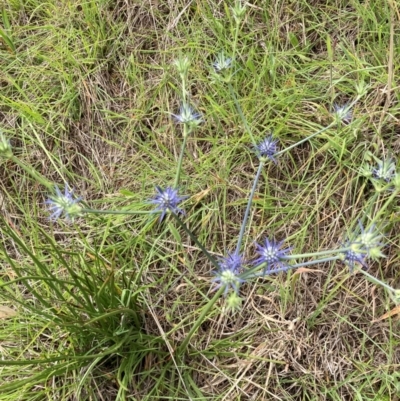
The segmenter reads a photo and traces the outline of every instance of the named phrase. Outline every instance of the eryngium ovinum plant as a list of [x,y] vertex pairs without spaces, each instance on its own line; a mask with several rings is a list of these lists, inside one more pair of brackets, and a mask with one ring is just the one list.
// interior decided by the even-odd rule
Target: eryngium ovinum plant
[[[239,27],[246,9],[238,2],[232,10],[236,26],[233,49],[230,57],[224,52],[219,53],[211,67],[213,77],[224,84],[231,95],[253,147],[254,155],[258,160],[258,166],[249,195],[235,249],[228,250],[222,257],[215,258],[197,238],[195,233],[191,231],[184,219],[186,215],[182,204],[189,196],[180,194],[180,177],[188,136],[202,125],[203,117],[192,106],[187,92],[190,61],[189,57],[183,56],[174,61],[174,65],[179,75],[181,83],[181,105],[179,111],[173,117],[176,123],[182,127],[182,143],[174,182],[162,188],[157,186],[153,197],[149,198],[148,205],[153,205],[151,210],[122,211],[116,210],[98,210],[87,208],[80,197],[75,196],[66,182],[62,191],[37,172],[16,157],[7,138],[0,136],[0,156],[16,163],[35,179],[54,192],[47,201],[52,221],[63,218],[71,222],[76,218],[92,213],[101,214],[155,214],[161,225],[169,218],[173,218],[178,226],[189,235],[213,266],[214,271],[209,281],[214,295],[202,309],[201,313],[188,334],[178,349],[178,354],[184,352],[191,338],[218,300],[223,296],[227,310],[234,311],[240,310],[242,301],[241,294],[242,285],[266,276],[274,275],[301,267],[328,262],[343,261],[351,273],[360,272],[369,280],[385,288],[396,303],[400,302],[400,292],[368,273],[369,262],[384,257],[382,249],[385,245],[385,237],[378,225],[386,210],[400,192],[400,174],[393,159],[389,158],[382,160],[372,156],[376,163],[364,165],[359,172],[370,179],[375,186],[377,194],[385,191],[390,194],[380,208],[372,215],[373,208],[366,212],[367,223],[363,225],[360,221],[354,222],[353,234],[347,235],[340,248],[300,254],[291,254],[292,248],[283,240],[279,241],[272,237],[266,236],[260,244],[256,244],[256,251],[252,260],[246,260],[242,244],[253,199],[262,171],[267,163],[279,163],[280,156],[316,136],[338,125],[351,123],[353,106],[367,92],[364,84],[356,85],[357,97],[351,102],[344,105],[333,105],[332,119],[331,123],[298,142],[285,148],[279,143],[279,139],[269,133],[259,139],[255,138],[242,110],[231,82],[234,78],[237,66],[235,57]],[[300,259],[309,261],[296,263]]]

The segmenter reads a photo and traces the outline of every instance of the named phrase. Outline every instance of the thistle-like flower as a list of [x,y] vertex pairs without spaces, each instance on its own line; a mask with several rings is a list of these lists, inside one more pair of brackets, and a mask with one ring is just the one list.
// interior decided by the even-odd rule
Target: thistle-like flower
[[396,165],[392,158],[388,158],[390,159],[378,161],[378,165],[376,168],[372,168],[372,177],[376,179],[386,181],[384,182],[389,183],[392,181],[396,174]]
[[256,244],[257,250],[260,256],[260,257],[253,262],[256,265],[266,263],[264,270],[264,274],[268,274],[273,273],[277,269],[284,269],[289,267],[286,262],[287,253],[293,248],[281,249],[282,245],[285,241],[277,242],[273,241],[275,240],[270,241],[266,237],[264,244],[264,246]]
[[334,114],[337,119],[346,123],[350,123],[352,119],[352,112],[348,104],[345,104],[342,106],[336,104],[332,107],[334,107]]
[[[347,251],[344,254],[344,261],[348,266],[351,274],[352,273],[353,273],[355,267],[355,263],[356,263],[360,264],[365,270],[369,269],[365,261],[366,257],[365,253],[356,252],[358,251],[352,249]],[[355,243],[352,245],[351,246],[355,245]]]
[[369,229],[365,230],[361,223],[359,223],[361,233],[352,241],[347,241],[346,247],[350,248],[348,251],[344,252],[344,262],[349,266],[351,274],[354,271],[355,263],[359,264],[365,269],[369,269],[366,260],[369,257],[374,260],[386,256],[382,253],[381,249],[384,244],[380,240],[384,237],[376,229],[375,225],[371,225]]
[[179,196],[177,190],[171,187],[168,187],[164,190],[157,186],[156,187],[156,195],[149,202],[157,206],[155,212],[161,211],[160,222],[162,221],[168,211],[177,214],[184,214],[184,210],[178,207],[178,204],[182,201],[188,198],[188,196]]
[[355,243],[359,242],[361,245],[363,247],[368,251],[375,247],[384,245],[379,241],[384,237],[376,230],[376,226],[374,224],[370,226],[368,230],[365,230],[360,221],[359,224],[361,234],[356,238]]
[[190,61],[188,57],[186,56],[182,56],[172,62],[173,63],[177,69],[178,73],[182,76],[186,76],[189,68],[190,66]]
[[5,138],[1,133],[0,136],[0,157],[7,159],[11,158],[13,155],[12,148],[9,140]]
[[239,0],[238,0],[234,3],[236,4],[231,8],[233,16],[236,22],[239,23],[243,17],[245,13],[246,9],[246,6],[242,4],[243,3]]
[[67,220],[73,221],[74,218],[82,215],[82,207],[78,204],[81,200],[81,198],[75,198],[73,195],[73,190],[69,190],[67,184],[65,187],[64,195],[56,185],[55,189],[56,195],[52,196],[44,202],[49,205],[49,208],[52,213],[50,217],[51,220],[57,220],[64,213]]
[[[362,250],[366,252],[367,256],[374,260],[378,260],[377,259],[385,256],[380,249],[385,245],[380,241],[384,236],[377,230],[375,225],[371,225],[369,229],[367,230],[364,229],[361,223],[359,223],[361,233],[355,240],[355,244],[359,244]],[[357,250],[357,245],[355,247]]]
[[216,72],[220,73],[231,68],[232,66],[232,58],[226,56],[224,52],[220,52],[216,57],[215,62],[214,60],[213,66]]
[[243,300],[242,299],[237,293],[238,292],[232,292],[228,297],[226,300],[226,305],[225,307],[227,312],[231,312],[234,313],[240,310],[242,305]]
[[187,124],[190,128],[194,128],[200,125],[203,121],[201,117],[201,114],[194,111],[188,104],[185,103],[181,105],[181,106],[179,114],[173,114],[173,115],[178,123]]
[[256,152],[260,158],[268,158],[274,162],[275,163],[276,163],[275,154],[277,153],[278,149],[277,145],[278,141],[273,139],[272,133],[271,135],[267,137],[261,142],[256,146]]
[[244,263],[243,259],[243,255],[239,254],[235,252],[231,253],[228,252],[226,257],[221,257],[219,261],[219,265],[221,269],[228,270],[234,270],[239,273],[241,272],[243,263]]
[[217,288],[224,287],[225,289],[224,295],[226,295],[231,287],[237,294],[240,286],[245,280],[240,277],[240,272],[242,268],[243,262],[243,256],[235,252],[234,253],[230,253],[225,257],[220,258],[219,263],[219,270],[213,274],[217,275],[212,281],[217,283]]

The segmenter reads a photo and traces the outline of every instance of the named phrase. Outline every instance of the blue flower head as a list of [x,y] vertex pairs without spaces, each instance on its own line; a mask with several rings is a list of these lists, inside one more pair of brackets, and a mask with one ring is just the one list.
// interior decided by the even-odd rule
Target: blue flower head
[[224,52],[220,52],[216,57],[215,62],[214,60],[213,66],[216,72],[220,73],[232,67],[232,58],[226,56]]
[[274,157],[278,150],[278,146],[277,145],[278,141],[273,139],[272,133],[271,135],[267,137],[261,142],[256,146],[256,152],[260,158],[268,158],[274,162],[275,163],[277,162],[276,161],[275,157]]
[[201,114],[194,111],[188,104],[184,103],[183,103],[180,108],[179,114],[173,114],[173,115],[178,123],[186,124],[187,125],[192,128],[194,128],[200,125],[203,121],[201,117]]
[[351,274],[352,273],[353,273],[355,267],[355,263],[357,263],[361,265],[365,270],[369,268],[368,267],[365,261],[366,257],[365,253],[356,252],[358,251],[352,249],[347,251],[344,254],[344,261],[348,266]]
[[344,104],[343,106],[340,106],[336,104],[334,104],[334,114],[339,121],[342,121],[348,124],[349,123],[351,122],[352,118],[352,112],[348,104]]
[[182,201],[189,197],[187,196],[179,196],[177,190],[171,187],[166,187],[165,190],[161,189],[160,187],[156,186],[156,194],[153,199],[150,200],[150,203],[157,206],[155,210],[156,212],[161,211],[160,221],[162,221],[164,217],[168,211],[176,214],[180,213],[184,214],[184,210],[178,207],[178,204]]
[[233,253],[228,253],[226,257],[220,258],[219,263],[219,270],[213,274],[217,275],[212,281],[217,283],[217,288],[224,287],[225,289],[224,295],[226,295],[231,287],[237,294],[240,286],[245,280],[240,277],[240,273],[242,269],[243,261],[243,256],[235,252]]
[[82,207],[78,203],[83,199],[79,198],[75,198],[73,194],[73,190],[69,190],[67,184],[65,187],[64,195],[56,185],[55,190],[56,194],[44,202],[49,205],[49,208],[52,213],[50,217],[51,220],[57,220],[64,213],[67,220],[73,221],[74,218],[80,216],[82,211]]
[[287,254],[292,248],[281,249],[282,245],[284,241],[279,242],[271,241],[267,238],[265,241],[263,246],[256,244],[258,254],[259,253],[260,257],[253,262],[256,265],[266,263],[264,270],[264,274],[268,274],[273,273],[277,269],[284,269],[289,267],[286,262],[287,258]]
[[391,159],[390,158],[382,161],[378,161],[378,165],[376,168],[372,168],[372,177],[376,179],[386,181],[384,182],[389,183],[392,181],[396,174],[396,166],[395,162]]

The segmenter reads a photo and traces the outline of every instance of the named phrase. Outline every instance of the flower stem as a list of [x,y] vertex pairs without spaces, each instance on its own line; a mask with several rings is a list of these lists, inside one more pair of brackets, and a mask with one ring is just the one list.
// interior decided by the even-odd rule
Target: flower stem
[[191,231],[179,217],[176,213],[171,213],[176,220],[180,226],[185,231],[201,250],[207,258],[213,264],[216,269],[220,268],[218,263],[214,257],[206,250],[204,246],[200,243],[196,237]]
[[241,245],[244,234],[246,227],[247,222],[253,199],[258,182],[259,179],[265,162],[262,161],[261,160],[255,177],[251,192],[249,197],[245,213],[238,239],[236,250],[236,254],[239,254],[240,252]]
[[294,269],[301,267],[308,266],[316,264],[329,262],[334,261],[340,259],[340,256],[333,256],[333,257],[318,259],[292,265],[288,265],[284,267],[277,269],[270,270],[265,273],[264,271],[260,272],[256,272],[261,268],[265,268],[265,263],[263,263],[239,275],[240,278],[244,280],[248,280],[252,278],[265,276]]
[[50,189],[54,189],[54,183],[48,180],[34,169],[30,166],[25,165],[24,163],[20,161],[17,157],[13,155],[11,158],[12,161],[20,167],[26,172],[33,178],[39,182],[41,184]]
[[187,124],[184,124],[183,129],[183,141],[179,158],[178,163],[175,179],[174,188],[177,189],[179,185],[180,177],[182,166],[183,159],[185,151],[187,140],[189,133],[188,129]]
[[399,191],[395,190],[394,191],[377,213],[370,222],[366,230],[366,231],[374,225],[376,221],[378,221],[381,216],[385,211],[387,208],[393,201],[398,194],[398,192]]
[[232,61],[235,61],[236,57],[237,45],[238,41],[238,37],[240,25],[240,21],[236,20],[234,41],[233,45],[232,56]]
[[254,137],[252,133],[249,125],[244,115],[240,105],[238,101],[233,88],[230,82],[228,82],[228,87],[231,95],[234,101],[236,108],[241,119],[244,125],[246,130],[249,135],[254,146],[258,145],[257,144]]
[[182,86],[182,99],[183,103],[186,103],[186,74],[182,74],[181,76]]
[[321,251],[313,253],[308,253],[293,255],[282,256],[283,261],[284,260],[290,260],[302,258],[307,258],[311,257],[322,256],[337,253],[341,253],[349,251],[352,247],[344,247],[346,248],[333,249]]
[[[326,127],[305,138],[294,144],[276,153],[275,156],[278,156],[307,141],[321,133],[324,132],[334,126],[337,122],[338,121],[334,121]],[[351,110],[351,109],[354,105],[360,98],[360,96],[357,96],[355,100],[348,105],[345,110],[344,113],[346,113]]]
[[336,121],[335,121],[330,124],[322,129],[307,137],[278,152],[273,155],[276,157],[300,145],[305,142],[322,133],[334,126],[336,123]]
[[191,338],[195,333],[203,322],[207,315],[211,309],[221,296],[225,289],[225,287],[221,287],[215,294],[213,298],[204,306],[202,311],[200,315],[197,319],[190,331],[184,340],[178,348],[177,350],[177,354],[180,355],[186,350],[187,346],[190,341]]
[[395,289],[390,286],[377,278],[368,273],[368,272],[361,269],[358,271],[366,276],[368,280],[375,284],[380,285],[386,289],[390,292],[393,293],[395,292]]
[[112,210],[100,210],[88,208],[84,208],[80,210],[83,213],[102,214],[106,214],[127,215],[132,215],[149,214],[153,214],[157,213],[157,211],[144,211],[140,210],[136,211],[132,211]]

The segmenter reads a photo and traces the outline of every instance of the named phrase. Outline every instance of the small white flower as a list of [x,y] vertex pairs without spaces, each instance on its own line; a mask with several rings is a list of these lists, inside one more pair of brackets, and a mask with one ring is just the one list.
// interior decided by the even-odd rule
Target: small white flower
[[217,55],[215,60],[213,64],[213,66],[216,72],[219,73],[228,69],[232,67],[232,58],[226,56],[224,52],[222,52]]
[[335,104],[334,107],[334,113],[338,120],[343,121],[346,123],[350,123],[352,119],[352,112],[348,105],[349,104],[346,104],[342,106]]
[[45,203],[51,206],[49,208],[52,213],[50,217],[51,220],[57,220],[64,213],[67,219],[72,221],[76,217],[81,216],[82,207],[78,204],[81,200],[81,198],[74,198],[73,191],[69,191],[68,186],[66,186],[63,194],[57,186],[55,189],[56,195],[50,197]]
[[184,103],[181,107],[180,110],[179,114],[172,114],[179,123],[190,125],[188,126],[192,127],[196,127],[200,125],[203,121],[201,117],[200,113],[195,112],[189,105]]

